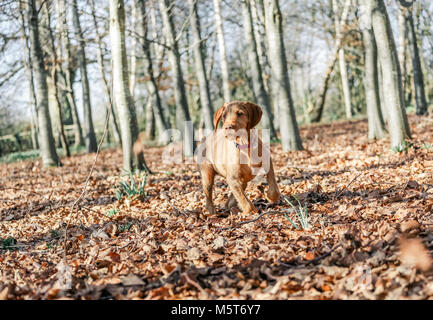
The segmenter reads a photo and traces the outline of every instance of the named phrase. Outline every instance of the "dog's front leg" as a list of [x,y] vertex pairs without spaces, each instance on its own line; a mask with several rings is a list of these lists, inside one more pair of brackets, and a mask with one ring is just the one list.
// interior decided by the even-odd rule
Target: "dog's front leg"
[[272,161],[270,161],[270,167],[268,172],[266,176],[268,184],[268,189],[266,193],[266,196],[271,203],[275,203],[279,201],[280,197],[280,193],[278,185],[276,181],[276,180],[272,163]]
[[241,183],[238,178],[227,178],[227,182],[231,189],[233,194],[237,201],[239,206],[244,214],[247,214],[251,212],[258,212],[257,210],[252,203],[248,199],[245,193],[246,183]]
[[206,208],[210,214],[215,214],[216,212],[215,208],[213,204],[213,186],[214,182],[215,172],[213,168],[210,164],[203,164],[201,168],[201,173],[203,189],[206,199]]

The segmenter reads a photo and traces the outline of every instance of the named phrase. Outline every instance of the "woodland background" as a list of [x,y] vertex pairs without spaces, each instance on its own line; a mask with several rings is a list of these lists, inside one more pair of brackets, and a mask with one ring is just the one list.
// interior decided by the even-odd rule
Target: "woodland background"
[[[266,0],[212,1],[130,0],[4,0],[0,7],[0,299],[135,299],[220,298],[261,299],[425,299],[433,297],[432,249],[433,119],[431,114],[433,91],[433,2],[426,0],[322,0],[318,1]],[[167,165],[161,162],[162,148],[170,141],[165,130],[175,127],[183,132],[187,147],[189,135],[183,131],[183,121],[192,120],[198,137],[201,128],[213,129],[212,115],[224,102],[245,99],[259,104],[264,112],[260,127],[271,129],[271,150],[278,182],[283,196],[274,207],[264,199],[265,182],[257,178],[246,191],[260,212],[258,216],[242,217],[236,208],[228,212],[221,207],[230,190],[223,178],[216,181],[217,216],[208,216],[196,164]],[[133,153],[133,143],[138,139],[143,147],[139,153]]]

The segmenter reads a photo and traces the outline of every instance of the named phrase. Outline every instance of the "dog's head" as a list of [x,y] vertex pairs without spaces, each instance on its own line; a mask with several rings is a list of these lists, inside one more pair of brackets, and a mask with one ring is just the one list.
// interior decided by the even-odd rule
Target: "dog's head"
[[249,130],[253,128],[260,122],[262,114],[261,108],[257,105],[253,103],[246,101],[231,101],[233,102],[226,103],[217,110],[214,116],[214,127],[216,132],[220,121],[222,120],[222,128],[226,131],[232,130],[237,131],[242,129]]

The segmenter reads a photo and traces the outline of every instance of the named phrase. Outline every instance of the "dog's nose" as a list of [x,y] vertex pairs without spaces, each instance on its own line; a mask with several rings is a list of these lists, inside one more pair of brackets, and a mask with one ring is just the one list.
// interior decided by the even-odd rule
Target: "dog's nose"
[[228,126],[227,124],[224,128],[227,130],[231,130],[235,129],[234,126],[235,125],[230,124]]

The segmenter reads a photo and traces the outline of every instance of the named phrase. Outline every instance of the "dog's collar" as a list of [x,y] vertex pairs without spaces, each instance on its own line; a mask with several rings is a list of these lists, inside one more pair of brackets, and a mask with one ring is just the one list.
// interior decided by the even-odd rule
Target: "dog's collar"
[[236,148],[240,150],[243,149],[248,149],[250,146],[250,144],[241,145],[236,142],[234,142]]
[[238,150],[247,149],[251,147],[249,146],[253,146],[255,141],[254,137],[253,137],[250,139],[254,141],[251,141],[251,143],[241,145],[234,141],[235,146]]

